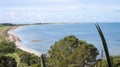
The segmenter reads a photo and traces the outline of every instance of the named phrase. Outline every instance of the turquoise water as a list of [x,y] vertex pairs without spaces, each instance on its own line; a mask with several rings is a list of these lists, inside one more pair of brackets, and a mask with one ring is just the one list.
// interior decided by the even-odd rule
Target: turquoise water
[[[20,27],[15,30],[14,33],[15,34],[20,38],[23,44],[23,46],[37,51],[41,53],[47,53],[47,52],[50,48],[50,46],[54,44],[57,41],[65,37],[66,36],[70,35],[74,35],[81,40],[85,40],[89,43],[94,44],[99,50],[100,53],[103,48],[99,35],[96,29],[94,24],[84,23],[86,24],[51,24],[41,25],[25,26]],[[120,55],[120,29],[119,31],[120,27],[120,23],[101,23],[100,25],[107,41],[111,56],[112,55]],[[36,40],[41,42],[33,42],[33,40]]]

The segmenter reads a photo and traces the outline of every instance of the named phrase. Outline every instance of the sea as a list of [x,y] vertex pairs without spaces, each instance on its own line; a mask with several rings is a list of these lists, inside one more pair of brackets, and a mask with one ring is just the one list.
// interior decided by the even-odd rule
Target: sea
[[[53,46],[55,42],[59,41],[59,40],[64,38],[66,36],[73,35],[80,39],[81,40],[83,40],[87,42],[88,43],[92,44],[98,49],[99,53],[100,54],[102,50],[104,51],[102,43],[99,35],[94,23],[81,23],[77,24],[46,24],[25,26],[22,26],[13,31],[13,33],[19,37],[23,46],[32,50],[34,50],[40,53],[48,53],[49,50],[52,44]],[[100,26],[102,30],[104,35],[107,42],[110,55],[120,55],[120,23],[99,23]]]

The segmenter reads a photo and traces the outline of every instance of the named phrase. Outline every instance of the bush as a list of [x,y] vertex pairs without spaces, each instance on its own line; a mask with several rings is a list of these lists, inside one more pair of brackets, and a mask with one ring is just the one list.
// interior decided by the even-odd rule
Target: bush
[[86,65],[91,65],[96,62],[96,56],[98,55],[98,51],[97,50],[92,44],[89,44],[84,41],[79,40],[79,39],[74,36],[70,35],[72,36],[67,36],[54,44],[55,45],[52,45],[50,50],[49,51],[49,56],[50,56],[48,60],[48,66],[53,67],[66,67],[76,65],[76,67],[82,67]]
[[0,42],[0,52],[7,53],[11,53],[15,52],[16,48],[14,43],[7,40],[3,40],[1,41]]
[[0,56],[0,67],[17,67],[17,63],[14,58],[10,57],[2,56]]
[[20,55],[20,62],[23,63],[24,63],[28,66],[34,65],[35,64],[39,64],[40,62],[40,58],[36,56],[33,54],[28,53],[26,52],[22,52]]

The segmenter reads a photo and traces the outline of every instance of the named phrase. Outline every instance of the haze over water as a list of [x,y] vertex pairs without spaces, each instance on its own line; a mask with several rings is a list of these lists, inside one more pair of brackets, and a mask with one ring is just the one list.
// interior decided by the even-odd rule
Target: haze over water
[[[24,26],[17,28],[13,33],[17,35],[21,40],[23,44],[23,46],[29,48],[33,50],[35,50],[41,53],[47,53],[50,48],[50,46],[54,44],[57,40],[58,41],[66,36],[70,35],[74,35],[81,40],[84,40],[89,43],[93,44],[98,48],[99,52],[100,53],[103,48],[99,35],[96,29],[94,24],[92,23],[84,23],[82,24],[52,24],[40,25]],[[107,41],[111,56],[112,55],[119,55],[120,53],[120,35],[119,37],[120,31],[120,23],[100,23],[100,25],[105,36],[106,40]]]

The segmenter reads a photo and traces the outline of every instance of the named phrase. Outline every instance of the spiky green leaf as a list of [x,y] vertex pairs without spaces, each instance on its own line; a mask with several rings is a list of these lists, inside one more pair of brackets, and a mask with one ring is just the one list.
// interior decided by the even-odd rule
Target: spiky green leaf
[[108,66],[111,67],[112,67],[112,63],[111,62],[109,53],[106,41],[103,34],[101,29],[99,25],[100,24],[95,24],[96,27],[101,38],[103,45],[105,53],[107,60]]
[[44,55],[42,53],[41,58],[41,67],[46,67],[45,60],[44,59]]

